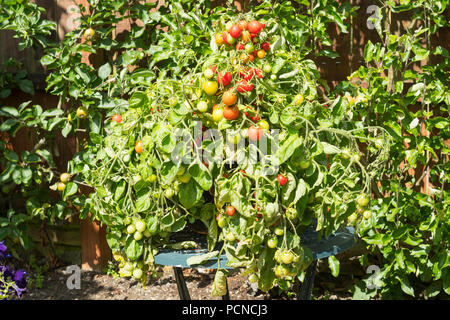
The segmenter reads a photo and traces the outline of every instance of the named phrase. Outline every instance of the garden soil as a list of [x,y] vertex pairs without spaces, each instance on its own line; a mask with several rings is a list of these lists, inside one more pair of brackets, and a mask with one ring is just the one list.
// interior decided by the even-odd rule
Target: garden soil
[[[135,280],[116,277],[106,274],[82,271],[81,276],[81,289],[73,289],[69,290],[66,283],[70,275],[66,273],[66,268],[60,268],[46,273],[41,288],[31,287],[22,299],[27,300],[175,300],[179,299],[174,273],[171,267],[160,267],[158,279],[149,279],[146,288]],[[312,299],[351,299],[351,294],[347,291],[355,281],[349,277],[342,276],[338,279],[330,278],[329,273],[319,272],[316,277]],[[264,300],[271,299],[276,300],[293,298],[284,294],[280,296],[277,289],[264,293],[252,287],[245,277],[240,275],[238,271],[231,271],[228,280],[228,284],[231,300]],[[215,270],[211,269],[183,269],[185,280],[192,300],[208,300],[221,298],[211,296],[212,286]]]

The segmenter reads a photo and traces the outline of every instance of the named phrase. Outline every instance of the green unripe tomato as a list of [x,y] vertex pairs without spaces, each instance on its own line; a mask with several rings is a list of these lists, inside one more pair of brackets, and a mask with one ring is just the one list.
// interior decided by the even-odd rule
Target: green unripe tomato
[[148,179],[148,182],[152,183],[156,182],[157,178],[156,174],[151,174]]
[[356,223],[357,219],[358,219],[358,215],[355,213],[352,214],[347,218],[349,223],[352,224]]
[[248,53],[252,53],[254,51],[254,47],[252,43],[247,43],[244,48],[244,50]]
[[134,269],[133,272],[133,277],[137,279],[141,279],[143,275],[143,271],[140,269]]
[[379,138],[377,140],[376,138],[375,144],[375,148],[380,149],[383,147],[383,143],[384,143],[383,139]]
[[341,157],[344,159],[350,159],[351,155],[352,156],[351,152],[348,148],[344,148],[341,152]]
[[126,218],[125,216],[124,222],[127,226],[128,225],[132,223],[132,222],[131,218],[127,216]]
[[223,109],[221,108],[217,108],[213,111],[212,115],[213,121],[217,123],[221,121],[223,117]]
[[293,219],[297,218],[298,214],[296,209],[291,207],[286,210],[286,215],[289,220],[295,220]]
[[123,269],[128,272],[132,272],[134,268],[132,263],[131,262],[127,262],[124,266]]
[[273,70],[272,69],[271,65],[267,64],[265,65],[264,65],[263,70],[265,73],[269,73]]
[[231,232],[230,232],[225,235],[225,239],[230,242],[234,242],[236,239],[233,233]]
[[207,111],[208,109],[208,104],[207,102],[202,100],[197,103],[197,110],[203,113]]
[[271,238],[267,240],[267,244],[269,248],[273,248],[277,247],[278,243],[278,239],[276,238]]
[[370,219],[372,215],[372,211],[368,210],[367,210],[363,212],[363,217],[366,219]]
[[220,228],[224,228],[227,224],[227,220],[226,217],[222,216],[220,216],[218,220],[218,225]]
[[143,238],[143,234],[140,232],[136,231],[134,234],[134,239],[137,241],[141,240]]
[[132,159],[131,158],[129,154],[125,154],[122,159],[124,163],[130,163],[128,162]]
[[127,233],[129,234],[133,234],[136,230],[135,226],[133,225],[135,224],[132,224],[128,225],[127,229]]
[[360,158],[360,155],[357,153],[356,153],[352,155],[352,160],[355,162],[359,162]]
[[271,74],[270,79],[273,81],[277,79],[277,76],[275,74]]
[[169,188],[165,190],[165,196],[168,198],[172,198],[175,192],[174,191],[172,188]]
[[212,69],[210,68],[208,68],[204,70],[203,75],[206,77],[204,78],[211,79],[214,75],[214,73]]
[[309,160],[303,160],[299,161],[299,167],[304,170],[306,170],[308,167],[309,169],[309,167],[311,163]]
[[293,262],[294,257],[293,253],[289,251],[286,251],[281,254],[281,261],[285,264],[289,264]]
[[250,274],[248,278],[249,282],[254,283],[258,282],[259,278],[258,277],[255,273],[251,273],[253,274]]
[[186,168],[183,166],[181,166],[178,170],[176,176],[183,176],[185,174]]
[[151,237],[151,233],[147,230],[146,229],[143,233],[143,235],[147,238]]
[[146,229],[146,223],[144,221],[140,220],[139,220],[134,223],[135,227],[138,232],[143,233]]
[[366,194],[360,194],[357,198],[357,202],[360,207],[366,207],[369,203],[370,199],[369,198]]
[[176,106],[178,102],[178,99],[175,97],[170,97],[168,101],[169,105],[172,107]]
[[191,177],[192,176],[188,173],[187,173],[183,175],[178,178],[179,181],[183,183],[188,183],[190,181]]
[[274,231],[274,233],[278,236],[282,236],[284,234],[284,230],[282,228],[278,227],[276,227]]

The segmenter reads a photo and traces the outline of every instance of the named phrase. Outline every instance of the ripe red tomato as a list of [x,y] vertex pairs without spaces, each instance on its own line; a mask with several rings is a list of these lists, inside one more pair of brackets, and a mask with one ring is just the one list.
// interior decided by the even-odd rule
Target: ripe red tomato
[[261,49],[262,49],[267,52],[270,50],[270,44],[269,42],[265,42],[261,44]]
[[223,71],[222,71],[218,73],[217,79],[218,83],[224,86],[226,86],[230,84],[232,79],[232,74],[230,72],[226,72],[224,75]]
[[226,212],[229,216],[233,216],[235,213],[235,208],[232,206],[230,205],[226,207]]
[[218,67],[214,65],[209,68],[213,71],[214,74],[216,72],[217,68]]
[[250,33],[254,34],[258,34],[261,30],[262,28],[262,24],[255,20],[252,20],[248,25],[248,29]]
[[233,38],[237,38],[241,35],[242,31],[242,28],[238,25],[233,25],[230,30],[229,32],[230,34]]
[[240,43],[239,42],[236,46],[236,50],[244,50],[245,47],[244,44]]
[[256,115],[250,118],[254,123],[258,122],[261,118],[260,117],[257,113]]
[[222,101],[226,106],[230,106],[236,103],[237,99],[236,93],[235,95],[231,90],[227,90],[222,96]]
[[230,120],[234,120],[238,118],[239,116],[239,108],[235,106],[230,106],[232,107],[226,106],[225,106],[223,110],[223,115],[225,119]]
[[258,78],[262,79],[260,78],[263,78],[263,72],[259,69],[255,68],[254,70],[253,68],[253,72]]
[[254,72],[254,69],[244,68],[243,67],[240,71],[240,77],[247,81],[250,81],[253,76]]
[[252,126],[249,127],[248,131],[248,135],[249,139],[253,141],[257,141],[262,137],[263,133],[263,129],[256,127],[252,125]]
[[136,142],[135,147],[135,151],[139,154],[141,154],[143,151],[143,145],[141,140],[140,140]]
[[120,114],[115,114],[114,116],[113,114],[112,120],[116,122],[116,123],[120,123],[122,122],[122,118]]
[[284,175],[280,174],[278,174],[277,179],[277,180],[281,186],[285,185],[286,184],[288,179]]
[[250,84],[247,80],[241,80],[237,85],[237,91],[242,93],[243,92],[248,92],[253,90],[254,86],[251,82]]

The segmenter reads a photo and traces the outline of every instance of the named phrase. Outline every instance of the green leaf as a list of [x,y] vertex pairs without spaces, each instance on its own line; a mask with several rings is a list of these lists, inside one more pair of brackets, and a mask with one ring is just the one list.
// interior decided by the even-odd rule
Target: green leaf
[[168,133],[161,139],[160,146],[161,150],[167,153],[171,153],[174,149],[176,145],[176,139],[173,134],[174,133]]
[[41,64],[45,66],[46,65],[48,65],[52,63],[56,60],[55,58],[49,55],[44,55],[40,60]]
[[396,278],[400,283],[402,291],[409,295],[414,297],[414,290],[412,286],[410,285],[409,280],[405,277],[407,276],[403,276],[401,277],[397,276]]
[[19,156],[15,152],[10,150],[6,150],[5,152],[4,150],[4,157],[9,161],[14,162],[18,162],[19,160]]
[[155,216],[149,216],[146,221],[147,223],[148,229],[151,235],[155,235],[159,230],[159,221],[157,217]]
[[18,82],[18,84],[20,89],[24,92],[29,94],[34,95],[34,88],[33,84],[30,80],[26,79],[23,79]]
[[179,217],[171,226],[171,232],[177,232],[182,231],[185,227],[187,223],[186,219],[183,217]]
[[161,220],[161,223],[160,223],[163,229],[167,229],[174,224],[175,220],[174,216],[172,212],[170,212],[164,216]]
[[124,249],[125,249],[125,253],[129,259],[133,261],[138,259],[143,253],[143,249],[144,249],[143,245],[137,241],[131,236],[129,236],[126,241]]
[[114,196],[114,200],[117,201],[122,197],[125,191],[126,185],[126,181],[124,180],[120,180],[117,184]]
[[147,189],[146,188],[145,192],[140,193],[140,194],[136,201],[136,212],[143,212],[147,211],[150,207],[151,203],[150,195],[150,191]]
[[212,178],[211,174],[204,164],[195,163],[189,167],[188,171],[189,173],[196,182],[201,186],[203,190],[209,190],[212,186]]
[[161,171],[162,183],[167,185],[171,183],[176,175],[178,168],[176,164],[175,163],[171,161],[166,161],[168,162],[164,162],[161,167]]
[[105,63],[105,64],[101,66],[98,70],[98,76],[103,80],[105,80],[110,75],[112,71],[111,67],[109,63]]
[[78,189],[78,185],[77,184],[73,182],[69,182],[66,186],[63,192],[63,197],[62,195],[63,200],[66,200],[66,198],[77,193]]
[[326,142],[321,142],[323,148],[323,152],[326,154],[337,154],[341,153],[341,150],[337,147]]
[[332,274],[334,277],[338,277],[340,268],[340,263],[338,259],[333,255],[328,257],[328,264]]
[[143,107],[147,106],[148,102],[148,98],[146,93],[138,91],[132,94],[129,100],[129,107],[132,108],[136,108]]
[[303,138],[300,137],[296,134],[292,135],[290,135],[283,143],[281,147],[277,151],[277,156],[279,160],[279,165],[280,165],[289,159],[292,155],[297,147],[299,147],[303,142]]
[[449,295],[450,295],[450,268],[447,267],[447,268],[442,271],[443,286],[443,290]]
[[218,256],[219,252],[218,250],[210,252],[204,254],[193,256],[186,259],[186,262],[189,266],[194,265],[199,265],[204,263]]
[[226,295],[227,291],[227,279],[228,271],[224,269],[218,269],[216,272],[213,284],[211,295],[214,296],[220,297]]
[[0,109],[0,115],[4,115],[8,116],[17,117],[19,116],[19,113],[17,109],[13,107],[12,107],[5,106]]
[[192,207],[201,199],[203,192],[203,190],[199,187],[195,181],[195,180],[191,179],[188,183],[182,184],[179,188],[179,196],[180,202],[186,209],[190,209]]
[[259,278],[260,279],[259,284],[259,290],[266,292],[271,289],[274,285],[275,275],[274,271],[275,261],[274,257],[275,249],[267,248],[269,247],[264,247],[258,259],[258,267],[260,275]]
[[111,249],[111,250],[115,251],[116,250],[120,250],[120,245],[121,233],[116,231],[112,231],[112,232],[107,233],[106,238],[108,244]]

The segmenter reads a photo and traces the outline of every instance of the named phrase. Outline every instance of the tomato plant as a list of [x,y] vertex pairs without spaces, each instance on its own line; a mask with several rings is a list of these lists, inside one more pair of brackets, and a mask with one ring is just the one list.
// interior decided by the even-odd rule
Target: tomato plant
[[[61,43],[49,44],[45,37],[53,27],[49,22],[39,23],[41,11],[27,1],[8,4],[0,8],[0,27],[14,30],[21,38],[20,47],[46,46],[41,63],[48,68],[47,90],[60,98],[57,108],[44,111],[38,106],[1,107],[0,116],[8,119],[1,124],[1,131],[13,135],[22,127],[35,129],[42,140],[35,148],[19,155],[1,143],[0,182],[9,202],[19,193],[47,183],[63,197],[55,204],[35,191],[26,201],[27,210],[33,215],[51,215],[61,217],[71,213],[72,207],[80,208],[80,218],[87,218],[89,213],[107,227],[107,240],[119,265],[119,275],[136,278],[144,284],[149,272],[155,274],[154,257],[162,248],[191,248],[196,245],[191,240],[173,244],[170,237],[198,219],[205,224],[209,251],[220,241],[229,266],[239,268],[265,292],[275,286],[287,291],[312,261],[312,251],[300,241],[301,234],[311,226],[325,238],[344,224],[356,225],[359,234],[375,255],[384,261],[380,294],[390,297],[403,293],[414,296],[411,283],[418,277],[426,284],[425,294],[430,298],[442,290],[448,293],[450,274],[448,266],[448,163],[443,160],[449,147],[434,135],[421,133],[421,126],[448,139],[448,85],[444,71],[448,64],[448,51],[442,47],[420,47],[438,28],[446,24],[441,16],[446,1],[405,2],[399,5],[386,1],[382,13],[411,11],[426,27],[398,36],[376,24],[381,43],[369,42],[364,51],[365,64],[351,74],[357,81],[342,81],[334,91],[317,89],[324,83],[315,62],[318,55],[335,58],[327,28],[332,24],[346,33],[349,25],[343,21],[356,11],[334,0],[315,2],[252,2],[249,12],[237,12],[231,7],[210,7],[208,2],[168,1],[155,12],[156,3],[117,1],[88,1],[89,7],[80,6],[80,26],[65,36]],[[55,171],[49,142],[56,131],[78,140],[78,151],[66,169],[68,176]],[[406,174],[419,164],[426,166],[434,186],[426,195],[405,185],[420,183]],[[33,94],[34,88],[21,72],[15,78],[4,72],[0,82]],[[408,69],[412,63],[427,59],[431,54],[444,60],[437,65],[424,67],[421,73]],[[223,295],[227,272],[219,267],[213,286],[213,294]],[[355,287],[355,297],[371,297],[379,291],[368,288],[366,279]],[[115,37],[116,26],[125,20],[140,21],[119,37]],[[27,217],[8,213],[1,225],[13,226]],[[20,231],[14,227],[0,230],[0,237],[17,235]],[[77,191],[80,183],[95,190],[86,196]],[[97,62],[93,65],[82,62],[86,53]],[[1,99],[12,93],[3,85],[0,91]],[[365,267],[373,256],[363,255],[361,263]],[[408,88],[398,73],[414,84]],[[431,106],[438,106],[438,114],[433,116]],[[22,20],[35,31],[24,30]]]

